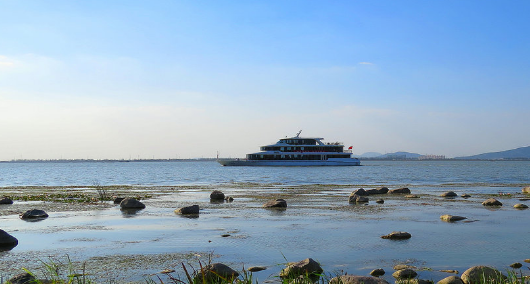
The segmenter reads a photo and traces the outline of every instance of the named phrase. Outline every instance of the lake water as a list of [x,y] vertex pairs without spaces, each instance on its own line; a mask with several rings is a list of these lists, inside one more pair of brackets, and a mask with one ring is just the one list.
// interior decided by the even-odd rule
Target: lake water
[[[253,277],[261,282],[273,280],[286,261],[297,261],[310,257],[320,262],[326,272],[342,271],[366,276],[374,268],[384,268],[388,273],[383,277],[392,283],[392,266],[401,262],[417,266],[421,278],[437,281],[452,274],[438,272],[442,269],[455,269],[461,272],[473,265],[490,265],[505,270],[509,264],[530,258],[530,248],[527,243],[530,232],[529,210],[515,210],[512,205],[529,201],[518,201],[522,187],[530,185],[530,162],[515,161],[363,161],[361,167],[309,167],[303,168],[223,167],[214,162],[126,162],[76,163],[0,163],[0,187],[36,186],[103,185],[176,186],[175,194],[145,201],[147,208],[134,214],[123,213],[116,207],[97,211],[75,212],[55,212],[42,222],[23,222],[16,214],[0,216],[0,228],[19,238],[19,245],[10,251],[0,252],[0,267],[32,267],[37,259],[67,255],[76,260],[108,266],[110,275],[97,274],[99,278],[124,283],[130,281],[145,282],[145,275],[169,268],[178,270],[181,262],[198,263],[184,258],[179,254],[213,254],[214,260],[226,263],[237,270],[254,265],[268,266],[267,270],[255,273]],[[409,187],[419,199],[406,199],[400,196],[381,196],[386,202],[381,205],[371,201],[366,205],[351,205],[346,201],[350,192],[360,187],[373,188],[378,186]],[[209,203],[209,190],[196,190],[194,186],[216,185],[236,200],[230,203]],[[251,198],[251,194],[274,197],[280,196],[288,201],[288,210],[279,211],[260,208],[264,200]],[[173,209],[198,203],[202,211],[198,218],[187,218],[174,214]],[[143,256],[131,262],[126,272],[116,276],[111,268],[121,262],[118,256],[132,256]],[[409,231],[414,237],[404,241],[389,241],[379,237],[392,231]],[[480,203],[490,195],[498,195],[504,206],[494,209],[484,207]],[[179,255],[154,267],[149,266],[149,257],[174,253]],[[443,199],[438,194],[448,190],[472,194],[471,198]],[[468,218],[466,222],[446,223],[438,218],[444,214],[462,215]],[[39,206],[38,202],[27,202],[28,209]],[[8,206],[1,205],[0,210],[10,210]]]

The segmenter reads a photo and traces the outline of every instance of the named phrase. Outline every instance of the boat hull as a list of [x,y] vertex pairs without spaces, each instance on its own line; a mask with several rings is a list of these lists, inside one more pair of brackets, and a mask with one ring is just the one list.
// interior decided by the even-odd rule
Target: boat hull
[[218,162],[223,166],[278,166],[282,167],[289,166],[347,166],[360,166],[360,161],[357,159],[349,158],[347,159],[339,159],[317,160],[251,160],[241,159],[243,160],[235,159],[219,159]]

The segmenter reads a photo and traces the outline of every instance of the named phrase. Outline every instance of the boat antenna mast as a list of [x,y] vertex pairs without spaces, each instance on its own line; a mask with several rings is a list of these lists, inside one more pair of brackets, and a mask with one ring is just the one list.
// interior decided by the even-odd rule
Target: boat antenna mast
[[296,134],[296,138],[299,138],[300,133],[301,135],[302,130],[301,130]]

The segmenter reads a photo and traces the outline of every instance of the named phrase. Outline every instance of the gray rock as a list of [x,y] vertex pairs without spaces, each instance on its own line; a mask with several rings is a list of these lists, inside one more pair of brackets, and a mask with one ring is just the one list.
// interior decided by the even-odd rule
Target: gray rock
[[284,278],[288,277],[289,278],[294,278],[300,276],[313,275],[317,275],[322,274],[323,270],[318,262],[317,262],[311,258],[308,258],[298,262],[290,264],[280,272],[280,277]]
[[530,192],[530,186],[528,186],[523,188],[522,189],[522,193],[526,193],[529,194]]
[[462,281],[466,284],[478,284],[491,282],[496,283],[502,283],[507,277],[505,276],[499,271],[493,268],[485,266],[475,266],[466,270],[461,276]]
[[28,219],[43,219],[49,217],[49,216],[45,211],[37,209],[31,209],[33,210],[29,210],[24,213],[20,215],[20,218],[25,220]]
[[402,269],[394,272],[392,275],[394,278],[399,279],[409,279],[413,278],[417,276],[417,274],[413,269],[407,268],[406,269]]
[[341,276],[335,277],[330,280],[329,284],[388,284],[390,283],[385,280],[380,278],[365,276],[347,275],[343,275]]
[[8,233],[1,229],[0,230],[0,251],[10,250],[18,245],[18,240],[14,237]]
[[11,198],[3,197],[5,198],[0,199],[0,204],[13,204],[13,200],[9,199]]
[[[233,279],[237,278],[239,275],[239,273],[226,265],[221,263],[214,263],[208,265],[204,267],[195,275],[194,279],[194,283],[203,283],[203,278],[205,281],[204,283],[231,283]],[[221,281],[221,278],[226,280],[228,282]]]
[[379,269],[375,269],[370,272],[370,275],[377,277],[384,275],[385,273],[384,269],[380,268]]
[[387,235],[381,236],[381,238],[386,239],[391,239],[398,240],[407,239],[411,238],[411,234],[407,232],[395,231]]
[[449,276],[445,278],[444,278],[437,282],[437,284],[463,284],[463,282],[461,278],[457,276]]
[[287,202],[283,199],[278,199],[270,201],[266,203],[261,207],[268,208],[286,208],[287,206]]
[[225,194],[222,192],[218,190],[214,190],[210,195],[210,199],[213,200],[224,200],[225,198]]
[[394,189],[389,191],[388,193],[391,194],[410,194],[411,192],[409,188],[397,188],[399,189]]
[[177,214],[184,214],[182,215],[191,214],[199,214],[199,209],[200,211],[199,205],[191,205],[193,206],[188,206],[177,209],[174,212]]
[[22,273],[15,276],[8,280],[7,282],[13,284],[25,284],[36,283],[36,281],[35,277],[30,274],[26,272],[27,273]]
[[440,219],[447,222],[453,222],[463,220],[468,218],[461,216],[456,216],[447,214],[445,215],[440,216]]
[[147,206],[141,202],[134,198],[124,198],[120,203],[120,207],[123,209],[143,209]]
[[483,202],[482,203],[483,206],[502,206],[502,203],[499,201],[493,198],[490,198],[488,199]]
[[455,197],[458,195],[454,192],[452,191],[448,191],[443,193],[439,196],[444,197]]
[[519,203],[521,204],[515,204],[513,207],[517,209],[527,209],[528,207],[527,205],[523,204]]
[[387,194],[389,191],[390,190],[386,187],[379,187],[381,188],[366,190],[366,192],[370,195],[383,194]]

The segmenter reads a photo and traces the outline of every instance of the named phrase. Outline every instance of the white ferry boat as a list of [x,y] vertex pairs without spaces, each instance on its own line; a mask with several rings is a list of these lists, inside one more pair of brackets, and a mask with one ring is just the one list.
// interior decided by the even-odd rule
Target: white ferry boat
[[356,158],[352,158],[352,146],[344,151],[344,145],[338,142],[326,143],[322,142],[323,138],[307,138],[299,137],[301,131],[294,137],[281,139],[275,144],[260,147],[261,152],[247,154],[245,159],[218,159],[217,161],[224,166],[360,166],[360,160]]

